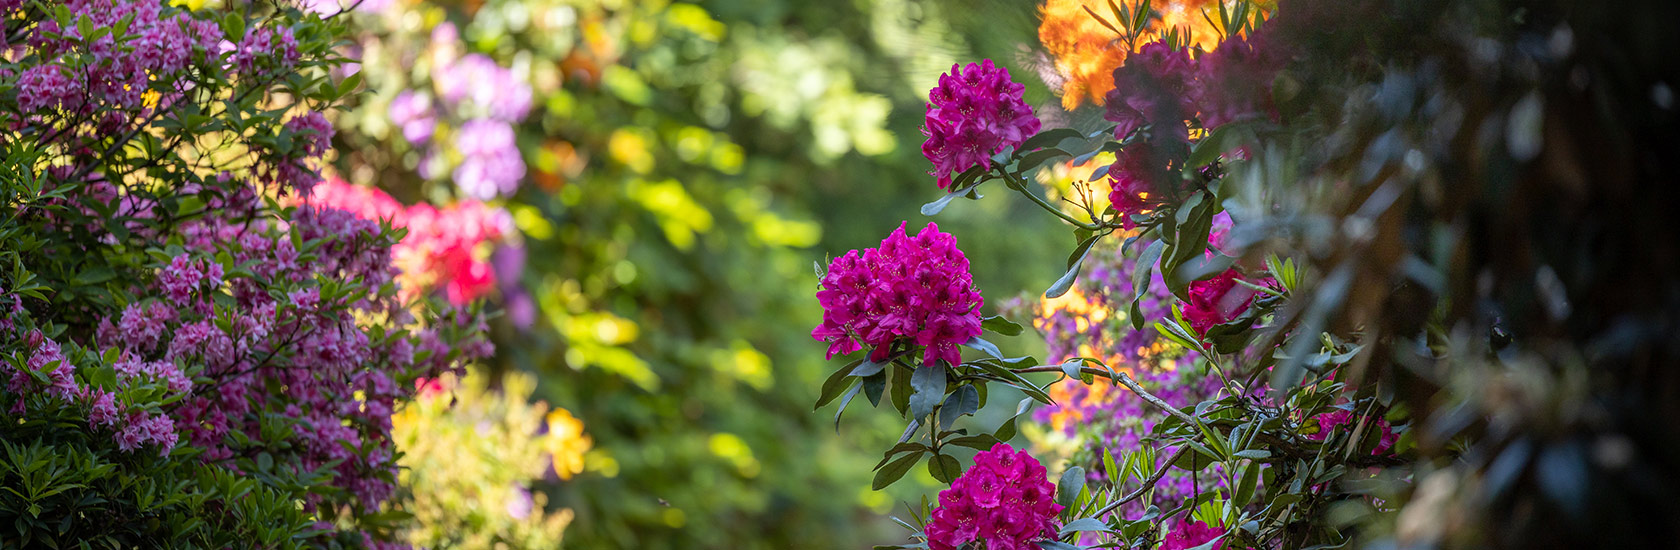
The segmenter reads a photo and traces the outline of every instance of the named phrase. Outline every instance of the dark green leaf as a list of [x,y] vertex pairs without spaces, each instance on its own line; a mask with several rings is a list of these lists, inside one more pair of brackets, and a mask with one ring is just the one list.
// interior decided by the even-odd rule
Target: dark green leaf
[[871,486],[873,490],[880,490],[890,485],[898,480],[918,462],[922,453],[915,452],[896,459],[878,470],[873,479]]
[[1082,266],[1082,263],[1097,240],[1101,238],[1101,233],[1090,235],[1081,242],[1070,257],[1068,270],[1044,293],[1047,298],[1056,298],[1066,293],[1076,280]]
[[886,384],[887,377],[885,372],[880,372],[864,378],[862,386],[866,397],[870,400],[872,406],[879,406]]
[[982,329],[989,331],[1005,336],[1019,336],[1024,330],[1022,326],[1007,319],[1001,316],[989,316],[982,320]]
[[819,409],[837,397],[843,392],[848,389],[855,380],[850,374],[862,360],[858,360],[836,371],[826,380],[821,388],[819,398],[813,410]]
[[848,404],[857,394],[862,389],[861,385],[851,387],[841,400],[837,409],[834,421],[836,433],[838,431],[842,415]]
[[1021,143],[1020,150],[1025,151],[1030,151],[1044,147],[1054,146],[1067,139],[1082,138],[1084,134],[1071,128],[1059,127],[1046,130],[1028,138]]
[[942,483],[950,484],[962,471],[962,468],[958,460],[954,457],[942,454],[937,454],[929,460],[928,467],[928,471],[934,478]]
[[971,414],[977,411],[979,407],[979,396],[978,391],[973,385],[964,385],[954,392],[950,394],[940,408],[939,416],[941,429],[946,430],[961,416]]
[[923,418],[929,415],[945,394],[946,380],[945,367],[940,361],[932,365],[923,365],[912,374],[910,384],[914,391],[909,400],[910,410],[913,418]]
[[1140,300],[1143,296],[1148,295],[1147,289],[1151,281],[1151,273],[1162,254],[1165,244],[1163,240],[1155,240],[1141,252],[1136,261],[1132,279],[1134,298],[1131,303],[1129,317],[1134,330],[1141,330],[1144,326],[1144,320],[1139,306]]
[[1073,466],[1065,470],[1058,483],[1056,498],[1057,503],[1065,507],[1071,506],[1078,495],[1084,488],[1086,483],[1084,469],[1078,466]]
[[1017,165],[1016,173],[1023,174],[1039,166],[1044,163],[1053,159],[1072,156],[1071,153],[1055,148],[1046,148],[1026,154]]
[[1086,517],[1070,522],[1061,528],[1059,535],[1064,537],[1069,534],[1077,532],[1106,531],[1109,527],[1105,522],[1097,518]]

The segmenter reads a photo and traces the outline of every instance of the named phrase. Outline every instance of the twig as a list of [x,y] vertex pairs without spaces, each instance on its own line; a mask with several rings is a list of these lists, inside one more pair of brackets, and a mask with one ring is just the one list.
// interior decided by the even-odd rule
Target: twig
[[[1109,378],[1114,381],[1125,386],[1140,397],[1178,419],[1188,424],[1197,425],[1196,419],[1145,390],[1128,373],[1082,366],[1079,371]],[[1014,370],[1018,373],[1056,372],[1063,372],[1061,365],[1047,365]]]
[[1104,506],[1091,516],[1098,518],[1112,512],[1122,505],[1140,498],[1145,492],[1153,487],[1182,455],[1190,449],[1189,445],[1181,445],[1156,471],[1143,481],[1141,487],[1129,494]]

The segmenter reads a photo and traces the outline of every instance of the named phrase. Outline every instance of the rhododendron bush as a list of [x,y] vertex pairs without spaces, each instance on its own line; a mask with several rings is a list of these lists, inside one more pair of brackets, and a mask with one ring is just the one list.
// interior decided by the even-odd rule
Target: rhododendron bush
[[324,114],[359,84],[334,72],[345,60],[331,50],[343,23],[269,2],[193,12],[154,0],[0,2],[9,44],[1,74],[0,115],[6,159],[0,250],[4,262],[0,428],[6,456],[0,464],[0,547],[393,548],[402,517],[388,506],[396,490],[398,463],[391,433],[393,412],[414,396],[417,380],[439,377],[491,352],[477,311],[450,305],[419,284],[399,280],[392,247],[400,238],[386,223],[311,198],[335,131]]
[[[877,247],[836,256],[819,273],[823,321],[810,334],[833,356],[857,356],[824,381],[817,405],[846,410],[859,395],[903,418],[902,434],[875,466],[877,490],[922,467],[950,488],[906,505],[910,542],[886,548],[1070,548],[1607,547],[1669,545],[1676,532],[1672,468],[1676,430],[1647,417],[1676,407],[1676,253],[1672,151],[1680,141],[1673,89],[1672,32],[1626,20],[1627,11],[1548,2],[1424,2],[1285,0],[1274,2],[1050,2],[1043,5],[1039,38],[1054,61],[1049,83],[1062,85],[1063,107],[1026,105],[1019,78],[993,60],[952,68],[929,93],[924,130],[930,192],[944,195],[919,209],[931,217],[992,192],[1025,199],[1073,228],[1072,253],[1043,298],[986,301],[973,283],[977,271],[1008,260],[966,253],[956,245],[988,236],[946,234],[933,224],[912,238],[902,225]],[[1032,320],[1050,356],[1010,357],[990,340],[1020,335],[1026,328],[988,311]],[[1025,394],[1002,424],[980,422],[988,397]],[[1676,16],[1675,6],[1646,2],[1638,17]],[[1008,444],[1023,432],[1031,455]]]

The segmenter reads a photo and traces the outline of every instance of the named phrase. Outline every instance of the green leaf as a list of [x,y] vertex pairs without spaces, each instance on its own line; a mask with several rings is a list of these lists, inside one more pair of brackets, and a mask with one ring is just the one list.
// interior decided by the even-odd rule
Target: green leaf
[[911,415],[915,418],[923,418],[929,415],[944,395],[946,385],[945,366],[937,361],[934,365],[923,365],[912,374],[910,384],[914,391],[909,400]]
[[866,357],[856,368],[851,370],[848,376],[861,377],[867,377],[883,371],[884,367],[892,363],[890,356],[887,360],[881,362],[877,362]]
[[885,372],[879,372],[870,376],[864,377],[862,386],[866,397],[870,400],[872,406],[879,406],[886,385],[887,377]]
[[1025,155],[1017,165],[1016,173],[1023,174],[1031,170],[1052,159],[1072,156],[1071,153],[1055,148],[1048,148],[1040,150]]
[[1021,151],[1030,151],[1044,147],[1054,146],[1067,139],[1080,138],[1084,137],[1082,133],[1071,128],[1058,127],[1043,131],[1024,140],[1020,146]]
[[928,216],[933,216],[939,213],[954,199],[959,196],[966,194],[969,190],[960,190],[950,192],[936,200],[923,205],[920,210],[923,215]]
[[946,445],[954,445],[971,448],[983,451],[988,450],[1000,442],[993,434],[981,434],[960,437],[943,442]]
[[1073,466],[1065,470],[1058,483],[1056,498],[1057,503],[1065,507],[1071,506],[1079,493],[1084,489],[1086,481],[1084,469],[1078,466]]
[[845,392],[855,381],[851,375],[854,367],[865,360],[856,360],[850,365],[846,365],[828,376],[828,380],[823,380],[823,388],[822,393],[816,397],[816,407],[811,407],[811,410],[821,409],[836,397],[840,397],[840,392]]
[[942,483],[950,484],[963,470],[958,460],[950,455],[937,454],[929,460],[928,467],[928,471],[934,478]]
[[361,84],[364,73],[358,71],[343,79],[337,86],[335,99],[343,98],[352,92]]
[[909,399],[914,390],[911,383],[912,373],[911,369],[898,367],[891,368],[889,393],[893,406],[902,414],[907,414]]
[[871,486],[873,490],[880,490],[890,485],[904,476],[920,459],[922,452],[918,451],[904,456],[891,462],[876,471]]
[[1152,279],[1151,275],[1155,265],[1159,261],[1165,246],[1164,241],[1157,239],[1152,242],[1140,254],[1135,263],[1132,279],[1132,283],[1134,298],[1130,304],[1129,317],[1134,330],[1142,330],[1145,321],[1141,313],[1140,302],[1141,298],[1148,294],[1147,289]]
[[1062,527],[1058,534],[1063,537],[1072,533],[1079,532],[1104,531],[1108,531],[1108,525],[1103,521],[1097,518],[1086,517],[1070,522]]
[[1237,489],[1233,494],[1235,504],[1239,507],[1245,506],[1251,500],[1258,485],[1262,465],[1257,463],[1251,463],[1244,466],[1243,470],[1239,475],[1239,481]]
[[982,321],[982,329],[996,333],[1005,336],[1019,336],[1024,330],[1022,326],[1007,319],[1001,316],[987,316]]
[[1000,349],[994,344],[977,336],[962,345],[978,351],[980,351],[994,358],[1002,360],[1004,358]]
[[1056,298],[1066,293],[1076,280],[1084,261],[1095,242],[1104,235],[1100,233],[1096,233],[1085,238],[1078,246],[1070,257],[1068,270],[1044,293],[1046,298]]
[[939,418],[941,429],[946,430],[961,416],[971,414],[977,411],[979,407],[979,396],[978,391],[973,385],[964,385],[954,392],[950,394],[940,408]]
[[850,374],[862,360],[860,359],[834,372],[822,385],[819,398],[814,407],[813,411],[821,408],[847,390],[855,380]]
[[1264,460],[1268,459],[1272,456],[1268,451],[1261,449],[1249,449],[1234,453],[1232,456],[1254,460]]
[[864,387],[861,385],[851,386],[851,388],[841,400],[837,409],[834,421],[836,433],[838,432],[842,415],[848,404],[857,394]]
[[1221,155],[1253,141],[1255,137],[1252,128],[1245,124],[1228,124],[1214,129],[1194,146],[1184,166],[1187,171],[1193,171],[1218,160]]
[[1076,380],[1081,380],[1083,375],[1082,369],[1085,360],[1076,358],[1063,363],[1060,367],[1063,373],[1069,377]]
[[1007,442],[1011,439],[1018,433],[1017,418],[1012,417],[1007,420],[991,435],[1000,442]]
[[242,14],[236,11],[230,11],[223,20],[221,26],[224,33],[225,37],[229,42],[237,44],[244,38],[246,26],[246,22]]

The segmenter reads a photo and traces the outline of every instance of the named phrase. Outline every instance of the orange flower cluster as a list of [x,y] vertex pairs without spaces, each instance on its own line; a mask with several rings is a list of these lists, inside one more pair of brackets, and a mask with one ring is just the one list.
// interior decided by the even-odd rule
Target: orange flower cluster
[[[1106,94],[1114,88],[1112,73],[1123,64],[1129,53],[1123,40],[1110,26],[1120,29],[1108,0],[1047,0],[1041,9],[1042,21],[1039,30],[1040,41],[1055,59],[1056,68],[1064,78],[1062,100],[1064,108],[1072,110],[1089,98],[1093,104],[1101,105]],[[1210,20],[1219,20],[1216,12],[1203,10],[1218,10],[1217,0],[1165,0],[1152,3],[1152,15],[1135,42],[1139,45],[1163,38],[1172,29],[1177,29],[1181,36],[1188,32],[1191,44],[1209,52],[1218,45],[1219,31]],[[1113,0],[1121,10],[1133,10],[1143,0]],[[1092,13],[1104,18],[1100,22]]]

